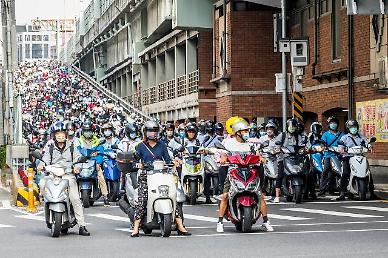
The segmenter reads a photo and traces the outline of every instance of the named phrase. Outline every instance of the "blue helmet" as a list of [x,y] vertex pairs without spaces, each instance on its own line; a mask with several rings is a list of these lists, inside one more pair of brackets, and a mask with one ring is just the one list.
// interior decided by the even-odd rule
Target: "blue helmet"
[[66,132],[66,126],[64,122],[60,121],[56,122],[50,127],[50,133],[54,134],[61,131]]

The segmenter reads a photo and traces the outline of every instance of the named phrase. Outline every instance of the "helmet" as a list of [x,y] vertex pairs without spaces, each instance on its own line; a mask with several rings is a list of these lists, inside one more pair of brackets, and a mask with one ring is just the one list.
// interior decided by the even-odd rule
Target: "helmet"
[[299,133],[303,133],[305,125],[304,127],[304,125],[303,121],[302,121],[298,119],[296,119],[297,121],[297,132]]
[[223,133],[224,129],[224,127],[222,123],[219,122],[215,124],[215,132],[218,133]]
[[215,131],[215,127],[214,122],[209,120],[209,122],[208,120],[205,124],[205,132],[208,133],[212,133],[212,135]]
[[106,130],[109,129],[113,130],[113,126],[110,122],[105,124],[101,127],[102,130]]
[[198,132],[198,127],[194,124],[196,123],[188,123],[185,128],[186,134],[186,138],[188,135],[187,136],[188,131],[194,131],[195,133],[195,138]]
[[168,129],[174,130],[175,128],[174,124],[169,122],[167,123],[166,123],[165,127],[166,131]]
[[320,123],[316,122],[312,123],[310,127],[310,131],[315,135],[320,135],[322,132],[322,125]]
[[234,134],[235,134],[240,131],[245,130],[249,130],[249,125],[247,121],[243,119],[239,120],[238,120],[234,122],[231,126],[232,129]]
[[50,131],[50,133],[54,134],[61,131],[64,132],[66,132],[66,128],[64,123],[61,121],[59,121],[55,123],[51,126]]
[[154,120],[150,120],[146,122],[143,127],[143,132],[145,137],[150,140],[157,140],[159,135],[160,127],[158,123]]
[[349,131],[349,128],[353,127],[357,127],[355,128],[359,129],[359,124],[356,120],[352,119],[351,119],[346,122],[346,127]]
[[137,137],[139,136],[139,128],[136,123],[128,123],[125,128],[125,134],[127,137],[132,138],[131,134],[132,136],[137,135],[134,137],[133,138],[138,138]]
[[269,120],[265,126],[265,130],[268,130],[269,128],[273,128],[276,133],[278,130],[278,125],[271,120]]
[[334,116],[330,116],[327,121],[330,125],[330,123],[335,123],[339,124],[339,119],[338,118]]
[[75,123],[74,123],[70,121],[66,123],[66,128],[67,132],[69,130],[75,130],[76,128]]
[[[197,132],[198,130],[202,133],[205,133],[206,123],[204,120],[200,120],[198,123],[198,125]],[[189,124],[191,124],[190,122]]]
[[92,125],[90,121],[88,120],[84,122],[82,126],[82,131],[92,130]]
[[292,118],[292,119],[287,120],[286,124],[287,128],[287,132],[291,133],[295,133],[297,130],[298,125],[298,121],[296,119]]

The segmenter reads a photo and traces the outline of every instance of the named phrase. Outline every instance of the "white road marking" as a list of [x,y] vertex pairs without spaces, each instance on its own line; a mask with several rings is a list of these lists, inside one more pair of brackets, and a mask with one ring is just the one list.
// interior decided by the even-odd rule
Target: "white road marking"
[[[243,233],[244,234],[238,233],[219,233],[203,235],[192,235],[192,237],[206,237],[227,236],[248,236],[253,235],[274,234],[301,234],[322,233],[341,233],[362,232],[367,232],[384,231],[388,231],[388,228],[384,229],[361,229],[341,230],[332,230],[334,231],[327,230],[307,231],[286,232],[263,232]],[[176,238],[181,236],[171,236],[169,237]]]
[[132,233],[134,231],[132,229],[128,228],[118,228],[114,230],[120,231]]
[[45,218],[42,216],[38,216],[30,214],[26,215],[19,215],[14,217],[20,218],[32,220],[43,221],[45,221]]
[[344,206],[344,208],[357,209],[364,210],[375,211],[384,212],[388,212],[388,208],[379,207],[365,206]]
[[0,224],[0,228],[7,228],[16,227],[11,225]]
[[293,216],[279,215],[270,213],[269,215],[268,213],[268,217],[271,219],[274,218],[272,219],[287,220],[294,221],[307,220],[312,218],[299,217]]
[[299,212],[311,213],[315,214],[319,214],[337,216],[343,217],[362,218],[368,218],[379,217],[383,217],[385,216],[373,215],[359,214],[342,212],[332,211],[323,210],[317,209],[297,208],[287,208],[285,209],[281,209],[283,210]]
[[184,214],[184,219],[196,220],[201,221],[217,223],[218,222],[218,218],[213,217],[209,217],[196,215],[188,214]]
[[96,214],[86,214],[89,216],[100,218],[116,221],[129,222],[130,222],[130,219],[128,217],[116,216],[108,214],[100,213]]

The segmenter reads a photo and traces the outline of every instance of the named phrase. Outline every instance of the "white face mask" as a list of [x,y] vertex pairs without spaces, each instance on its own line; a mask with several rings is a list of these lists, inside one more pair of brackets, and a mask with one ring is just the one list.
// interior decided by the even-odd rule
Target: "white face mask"
[[111,130],[108,130],[104,131],[104,136],[107,137],[111,137],[112,135],[112,131]]

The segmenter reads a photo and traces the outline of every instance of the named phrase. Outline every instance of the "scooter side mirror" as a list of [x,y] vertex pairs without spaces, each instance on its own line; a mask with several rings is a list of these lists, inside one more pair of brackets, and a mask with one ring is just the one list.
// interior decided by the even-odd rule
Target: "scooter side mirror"
[[31,154],[31,156],[37,159],[42,161],[43,156],[42,155],[40,152],[36,151],[32,151]]
[[213,145],[218,149],[226,150],[225,146],[218,142],[217,142]]
[[119,148],[118,145],[115,144],[111,146],[111,149],[116,150],[120,149]]
[[375,137],[373,137],[371,138],[369,143],[373,143],[377,141],[377,138]]
[[106,139],[100,139],[98,146],[99,144],[99,146],[105,144],[106,143]]
[[208,141],[209,141],[210,137],[208,134],[204,139],[203,141],[204,143]]
[[83,156],[79,158],[76,163],[86,163],[88,160],[89,159],[85,156]]

